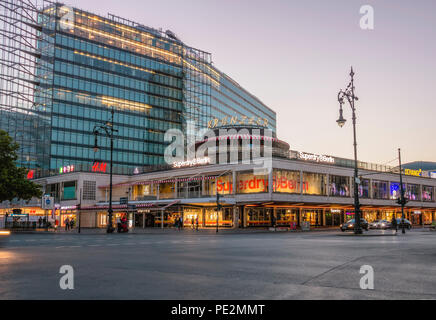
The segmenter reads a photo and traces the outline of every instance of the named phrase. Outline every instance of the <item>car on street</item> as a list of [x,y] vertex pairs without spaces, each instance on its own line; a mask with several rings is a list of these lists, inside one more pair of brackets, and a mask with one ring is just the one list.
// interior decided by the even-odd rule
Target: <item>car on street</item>
[[385,230],[391,228],[391,222],[388,221],[383,219],[378,219],[370,223],[369,224],[369,228],[372,229],[381,229]]
[[[412,224],[409,220],[405,219],[404,220],[404,225],[405,229],[411,230],[410,229],[412,228]],[[403,225],[402,224],[402,220],[401,218],[397,218],[397,223],[398,229],[402,229]]]
[[[342,232],[346,231],[347,230],[354,230],[355,224],[355,219],[352,219],[340,225],[340,228]],[[365,219],[361,218],[360,220],[361,222],[360,224],[362,229],[365,229],[367,232],[369,229],[369,225],[367,221]]]
[[0,246],[1,244],[4,240],[10,236],[10,232],[11,231],[7,230],[0,229]]

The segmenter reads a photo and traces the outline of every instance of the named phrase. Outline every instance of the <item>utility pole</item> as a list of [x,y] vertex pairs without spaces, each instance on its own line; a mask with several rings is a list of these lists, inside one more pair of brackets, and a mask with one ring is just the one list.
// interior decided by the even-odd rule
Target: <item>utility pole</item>
[[399,164],[400,184],[400,190],[401,194],[399,200],[398,198],[397,203],[401,205],[402,218],[401,223],[402,221],[402,234],[405,234],[405,226],[404,222],[405,216],[404,211],[404,207],[407,202],[407,201],[404,196],[404,191],[402,179],[402,174],[401,155],[401,151],[399,147],[398,152],[399,160]]
[[218,233],[219,223],[219,213],[221,210],[222,206],[219,201],[220,201],[219,198],[220,200],[220,195],[217,191],[216,195],[217,211],[216,228],[216,233]]
[[78,229],[78,233],[81,233],[81,212],[82,196],[82,188],[80,188],[80,199],[78,207],[79,216]]

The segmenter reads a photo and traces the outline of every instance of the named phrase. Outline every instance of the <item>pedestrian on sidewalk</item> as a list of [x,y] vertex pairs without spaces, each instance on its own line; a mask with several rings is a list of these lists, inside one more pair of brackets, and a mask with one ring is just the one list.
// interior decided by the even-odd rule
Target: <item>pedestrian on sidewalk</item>
[[196,231],[198,231],[199,223],[198,219],[198,215],[197,214],[195,221],[196,219]]
[[41,228],[42,220],[41,216],[40,218],[39,216],[38,222],[39,228]]
[[196,229],[195,228],[195,223],[194,225],[195,221],[194,216],[192,216],[191,221],[192,230]]
[[64,220],[65,226],[65,231],[68,231],[70,226],[70,222],[68,217]]
[[180,231],[182,229],[183,225],[183,219],[181,215],[179,218],[178,230]]
[[397,221],[395,217],[395,214],[394,216],[393,214],[391,224],[393,230],[394,228],[397,234],[398,228],[398,226]]

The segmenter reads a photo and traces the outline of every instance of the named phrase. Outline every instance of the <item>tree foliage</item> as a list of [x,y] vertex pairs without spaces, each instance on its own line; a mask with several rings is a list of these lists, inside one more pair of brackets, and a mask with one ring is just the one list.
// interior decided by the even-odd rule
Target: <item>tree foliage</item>
[[11,201],[15,198],[26,200],[29,200],[33,197],[41,197],[42,193],[40,186],[26,179],[28,169],[21,167],[17,167],[16,162],[18,157],[17,152],[19,145],[13,141],[6,131],[0,130],[0,202],[7,200]]

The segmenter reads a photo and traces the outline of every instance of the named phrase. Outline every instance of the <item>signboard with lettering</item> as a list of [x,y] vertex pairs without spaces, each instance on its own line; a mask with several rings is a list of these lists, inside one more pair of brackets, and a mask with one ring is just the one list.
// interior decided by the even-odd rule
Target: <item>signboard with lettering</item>
[[404,171],[405,175],[416,176],[420,176],[422,175],[422,171],[421,169],[415,170],[409,169],[405,169]]
[[306,161],[310,161],[322,163],[335,163],[335,159],[334,158],[330,156],[313,154],[301,152],[298,152],[297,157],[302,160]]
[[268,119],[264,118],[256,117],[248,117],[244,115],[242,116],[230,116],[232,117],[227,116],[220,119],[216,118],[214,118],[208,121],[208,128],[214,128],[222,126],[243,125],[255,125],[265,127],[269,126],[268,125]]

